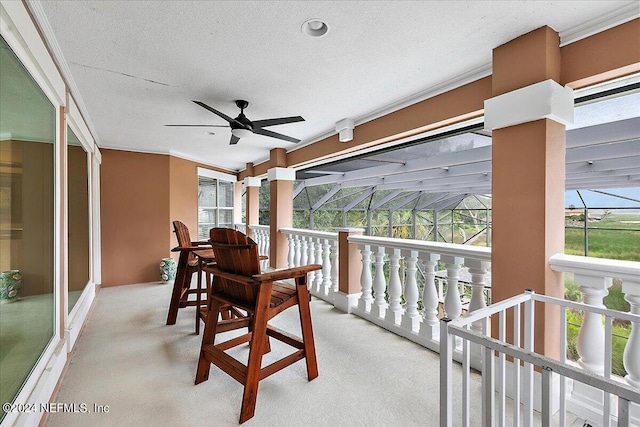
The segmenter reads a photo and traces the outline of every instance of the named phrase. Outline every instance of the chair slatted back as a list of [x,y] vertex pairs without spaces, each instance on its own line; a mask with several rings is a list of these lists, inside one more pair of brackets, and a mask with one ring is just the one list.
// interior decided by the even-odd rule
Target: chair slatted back
[[[250,277],[261,272],[259,263],[258,246],[252,239],[237,230],[226,228],[211,228],[210,233],[210,242],[216,254],[216,267],[226,272],[246,277]],[[242,303],[249,306],[254,304],[257,296],[258,286],[236,282],[231,280],[218,277],[214,275],[214,293],[221,293]]]
[[[173,221],[174,232],[176,235],[179,247],[191,247],[191,241],[188,227],[180,221],[175,220],[177,221]],[[195,256],[191,251],[188,255],[187,263],[190,263],[195,260]]]

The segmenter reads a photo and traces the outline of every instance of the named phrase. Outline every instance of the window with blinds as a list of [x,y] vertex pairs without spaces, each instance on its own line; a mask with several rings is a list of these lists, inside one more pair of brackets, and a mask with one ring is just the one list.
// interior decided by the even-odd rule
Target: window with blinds
[[222,227],[233,228],[234,183],[210,177],[199,175],[198,178],[198,240],[207,240],[209,237],[209,230],[214,227]]

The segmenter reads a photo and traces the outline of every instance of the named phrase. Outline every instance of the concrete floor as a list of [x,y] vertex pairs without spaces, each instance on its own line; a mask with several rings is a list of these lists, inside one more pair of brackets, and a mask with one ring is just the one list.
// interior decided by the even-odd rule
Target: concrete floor
[[[238,424],[242,392],[242,386],[214,366],[208,381],[197,386],[193,384],[201,340],[194,332],[194,308],[180,309],[177,325],[164,325],[172,285],[150,283],[102,289],[97,295],[94,306],[54,401],[63,403],[84,404],[89,413],[53,413],[48,416],[46,426],[86,426],[192,425],[233,426]],[[248,426],[426,426],[437,425],[439,415],[439,355],[354,316],[341,313],[325,302],[314,299],[311,304],[320,375],[311,382],[307,381],[305,363],[301,361],[260,382],[255,417],[244,424]],[[275,318],[272,324],[295,333],[299,330],[297,310],[291,308]],[[472,386],[480,392],[480,376],[473,375]],[[285,351],[278,345],[273,345],[274,356]]]

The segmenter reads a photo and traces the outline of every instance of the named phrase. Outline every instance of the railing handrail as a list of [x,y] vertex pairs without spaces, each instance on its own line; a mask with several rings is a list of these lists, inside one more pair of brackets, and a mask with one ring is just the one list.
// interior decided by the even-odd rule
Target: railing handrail
[[316,237],[321,238],[334,239],[334,240],[338,238],[338,232],[325,232],[321,231],[304,229],[290,228],[280,228],[278,232],[285,234],[292,234],[310,237]]
[[632,322],[640,323],[640,315],[627,312],[618,311],[563,299],[553,297],[532,292],[527,292],[494,303],[488,306],[451,321],[451,325],[463,327],[475,322],[522,303],[531,300],[541,302],[554,304],[565,307],[593,313],[622,320],[626,320]]
[[415,250],[449,256],[453,256],[462,257],[484,261],[491,261],[491,248],[440,242],[436,242],[408,239],[403,239],[372,236],[361,236],[357,235],[347,237],[350,243],[390,247],[407,250]]
[[560,272],[570,272],[597,277],[613,277],[622,279],[623,281],[640,282],[640,262],[619,260],[581,256],[562,254],[558,253],[549,258],[549,263],[552,270]]
[[582,369],[558,362],[546,356],[524,350],[509,343],[500,341],[471,330],[467,330],[466,327],[456,325],[451,320],[447,329],[449,334],[458,336],[465,339],[499,352],[504,353],[515,358],[534,365],[540,366],[544,369],[552,371],[564,376],[592,386],[607,392],[621,397],[631,402],[640,403],[640,394],[637,389],[629,385],[598,375],[594,374]]
[[269,231],[271,226],[267,225],[249,224],[248,227],[253,230],[258,230]]

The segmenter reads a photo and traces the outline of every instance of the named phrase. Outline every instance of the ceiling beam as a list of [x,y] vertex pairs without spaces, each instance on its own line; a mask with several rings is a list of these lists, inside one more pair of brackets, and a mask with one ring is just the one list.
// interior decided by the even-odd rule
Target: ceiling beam
[[336,184],[333,188],[326,193],[325,193],[323,197],[318,200],[311,208],[312,212],[318,209],[325,203],[334,195],[338,192],[341,188],[340,184]]
[[436,203],[441,200],[447,197],[449,197],[452,195],[448,193],[442,193],[434,196],[419,204],[414,207],[414,210],[421,210],[434,203]]
[[403,192],[400,190],[396,190],[385,196],[369,207],[369,211],[370,209],[372,211],[377,209],[400,194]]
[[420,196],[425,193],[423,191],[419,191],[411,194],[389,209],[390,212],[393,212],[399,209],[414,200],[420,197]]
[[295,199],[299,194],[306,186],[306,185],[305,181],[303,181],[294,189],[292,199]]
[[343,212],[347,212],[370,196],[376,191],[376,187],[371,187],[365,191],[351,202],[348,204],[343,208]]

